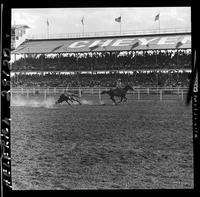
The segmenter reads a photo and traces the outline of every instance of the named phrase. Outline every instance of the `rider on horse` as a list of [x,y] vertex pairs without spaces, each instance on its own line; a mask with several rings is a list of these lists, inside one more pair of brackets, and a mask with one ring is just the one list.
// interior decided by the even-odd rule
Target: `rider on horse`
[[67,101],[71,101],[73,104],[73,101],[75,101],[79,103],[80,104],[82,103],[76,98],[78,98],[80,97],[76,95],[69,91],[67,91],[65,90],[60,96],[58,100],[57,99],[56,104],[60,103],[64,101],[66,101],[69,105],[71,104]]
[[74,97],[78,97],[78,96],[74,94],[70,91],[66,91],[65,89],[64,94],[70,98],[70,99]]
[[119,78],[116,82],[116,88],[121,90],[123,87],[123,85],[121,79]]

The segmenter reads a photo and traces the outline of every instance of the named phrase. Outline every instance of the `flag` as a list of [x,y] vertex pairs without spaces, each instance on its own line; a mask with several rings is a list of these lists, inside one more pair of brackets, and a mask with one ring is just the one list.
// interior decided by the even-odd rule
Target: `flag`
[[176,44],[176,48],[178,48],[182,45],[184,44],[180,41]]
[[47,18],[47,26],[49,26],[49,22]]
[[160,13],[155,16],[155,21],[160,19],[159,18]]
[[117,22],[121,22],[121,16],[117,18],[115,18],[116,23]]
[[81,22],[84,26],[84,17],[82,17]]

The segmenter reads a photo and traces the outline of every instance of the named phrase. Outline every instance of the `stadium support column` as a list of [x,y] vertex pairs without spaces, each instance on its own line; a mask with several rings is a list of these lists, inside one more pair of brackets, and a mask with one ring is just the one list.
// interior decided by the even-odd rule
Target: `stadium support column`
[[157,49],[156,51],[156,55],[155,53],[156,61],[155,59],[156,63],[156,67],[157,65]]
[[158,70],[156,73],[157,83],[157,88],[159,84],[159,79]]
[[76,61],[77,69],[76,67],[77,73],[76,71],[77,78],[78,86],[80,86],[79,75],[80,69],[78,61],[78,53],[74,54],[76,55]]
[[179,50],[177,48],[177,61],[176,59],[177,65],[177,69],[178,67],[178,54]]
[[[94,64],[92,60],[91,69],[93,75],[94,68],[96,64],[97,66],[97,58],[96,57],[98,56],[95,56],[95,60]],[[97,54],[97,53],[96,52],[96,54]]]
[[[115,67],[117,63],[116,58],[117,60],[117,51],[115,51],[115,59],[114,63],[115,61]],[[119,73],[119,64],[117,67],[118,72],[115,72],[115,81],[117,78],[117,73]]]
[[[94,83],[94,68],[96,64],[97,66],[97,55],[95,55],[95,61],[93,62],[92,60],[91,65],[92,79],[92,86]],[[97,54],[97,53],[98,52],[94,53]]]
[[145,67],[145,50],[143,50],[143,59],[144,57],[143,61]]
[[44,64],[44,56],[46,55],[42,54],[41,54],[40,58],[41,56],[41,68],[43,68]]
[[61,57],[61,53],[58,53],[58,63],[60,70],[61,68],[61,63],[60,59]]
[[[158,88],[159,83],[159,79],[158,72],[157,70],[156,73],[157,86]],[[158,61],[157,60],[157,49],[156,51],[156,55],[155,53],[156,59],[156,65],[155,69],[159,68],[157,66]]]
[[24,68],[28,63],[28,58],[27,54],[24,54],[24,60],[22,64]]
[[137,59],[136,61],[137,54],[135,50],[135,68],[138,68],[136,67]]

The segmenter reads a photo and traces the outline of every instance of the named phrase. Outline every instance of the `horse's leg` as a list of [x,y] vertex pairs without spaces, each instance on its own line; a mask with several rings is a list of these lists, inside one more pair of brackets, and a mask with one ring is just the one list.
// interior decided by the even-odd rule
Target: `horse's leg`
[[81,105],[80,101],[77,100],[73,98],[70,99],[79,103],[79,105]]
[[121,103],[123,99],[123,97],[121,97],[120,101],[117,103]]
[[77,100],[76,100],[79,104],[80,106],[81,104],[81,102]]
[[123,97],[124,99],[123,103],[124,102],[128,101],[127,100],[126,96]]
[[65,101],[69,104],[67,105],[72,105],[67,101],[69,100],[71,99],[69,99]]
[[112,101],[113,101],[116,106],[117,104],[113,96],[110,97]]

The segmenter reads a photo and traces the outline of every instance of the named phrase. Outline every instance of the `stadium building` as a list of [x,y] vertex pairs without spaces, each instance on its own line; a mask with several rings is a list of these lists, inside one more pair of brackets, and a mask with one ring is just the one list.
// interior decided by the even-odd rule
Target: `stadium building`
[[[55,82],[45,84],[42,79],[39,80],[38,86],[48,85],[55,86],[70,86],[74,87],[81,86],[113,86],[114,81],[121,76],[125,83],[129,83],[134,86],[150,85],[151,86],[187,86],[188,79],[188,75],[191,71],[191,33],[188,31],[177,31],[179,32],[149,33],[130,35],[131,33],[123,35],[110,35],[104,36],[97,34],[87,34],[85,36],[70,35],[70,37],[63,38],[27,39],[11,52],[15,60],[12,64],[12,78],[13,86],[18,86],[21,77],[22,81],[21,84],[28,86],[31,85],[32,75],[38,75],[41,79],[45,75],[51,74],[55,80],[50,79]],[[30,78],[30,83],[23,83],[23,75],[28,75]],[[137,82],[140,78],[144,78],[144,83]],[[159,82],[159,77],[167,79]],[[73,79],[74,83],[70,83],[70,79]],[[59,75],[62,80],[56,79]],[[170,83],[170,78],[172,78]]]

